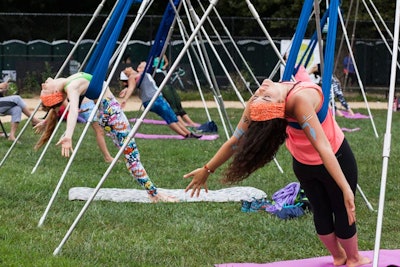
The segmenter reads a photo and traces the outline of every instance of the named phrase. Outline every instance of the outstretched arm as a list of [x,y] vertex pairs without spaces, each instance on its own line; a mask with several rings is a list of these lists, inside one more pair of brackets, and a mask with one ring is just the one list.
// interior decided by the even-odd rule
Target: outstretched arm
[[61,152],[62,156],[66,157],[70,157],[70,152],[73,152],[72,142],[72,138],[77,121],[78,116],[79,112],[79,100],[80,94],[78,81],[73,81],[68,87],[68,91],[69,107],[69,111],[67,119],[67,124],[65,133],[60,139],[56,145],[61,145]]
[[164,64],[162,68],[164,70],[166,70],[169,64],[169,62],[167,56],[164,54],[163,56]]
[[133,74],[129,75],[128,80],[128,86],[121,91],[119,95],[119,96],[123,98],[123,99],[121,102],[121,107],[124,108],[125,108],[126,103],[130,97],[133,93],[136,87],[136,78],[139,74],[135,73],[137,74]]
[[250,122],[248,107],[246,107],[241,119],[236,128],[234,133],[219,149],[216,153],[203,167],[196,169],[191,172],[184,175],[183,178],[188,178],[193,177],[192,180],[186,188],[184,192],[188,192],[192,188],[191,197],[195,195],[198,197],[203,186],[207,193],[208,192],[208,188],[206,183],[209,176],[212,173],[219,167],[227,161],[236,151],[236,147],[239,140],[247,130]]

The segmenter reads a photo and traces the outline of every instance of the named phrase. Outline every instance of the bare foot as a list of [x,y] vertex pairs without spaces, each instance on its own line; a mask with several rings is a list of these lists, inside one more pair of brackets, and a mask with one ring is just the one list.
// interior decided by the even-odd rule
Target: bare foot
[[104,158],[104,160],[106,163],[110,163],[115,159],[111,157],[109,158]]
[[371,259],[367,258],[368,257],[364,257],[361,255],[360,254],[357,261],[353,261],[347,260],[346,265],[348,267],[355,267],[360,266],[371,263]]
[[340,110],[336,110],[336,116],[340,117],[344,117],[344,115]]
[[149,195],[150,200],[154,203],[161,202],[173,202],[175,203],[180,201],[174,196],[169,196],[163,193],[159,192],[156,194],[158,195],[152,196]]
[[339,255],[335,256],[333,256],[333,265],[336,266],[341,266],[346,264],[347,258],[346,254],[343,248],[340,245],[340,251]]

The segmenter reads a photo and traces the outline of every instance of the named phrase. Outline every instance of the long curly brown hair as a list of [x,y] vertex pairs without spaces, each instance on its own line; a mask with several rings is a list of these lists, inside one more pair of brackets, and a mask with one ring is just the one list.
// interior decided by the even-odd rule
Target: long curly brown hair
[[265,165],[273,159],[280,147],[284,142],[287,137],[286,128],[288,124],[285,119],[277,118],[272,120],[262,121],[252,121],[250,124],[248,129],[245,134],[240,140],[238,144],[237,151],[234,155],[233,159],[226,170],[223,177],[222,182],[228,184],[236,183],[245,179],[252,173]]

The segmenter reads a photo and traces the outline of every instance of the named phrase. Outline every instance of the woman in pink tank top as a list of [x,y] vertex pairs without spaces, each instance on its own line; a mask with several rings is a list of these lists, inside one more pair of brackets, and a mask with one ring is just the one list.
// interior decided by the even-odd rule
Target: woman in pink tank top
[[[224,143],[215,154],[204,166],[184,175],[184,178],[193,178],[185,190],[191,190],[191,196],[199,196],[201,188],[207,189],[208,176],[229,159],[234,157],[225,171],[222,182],[231,184],[244,180],[256,170],[262,167],[273,159],[279,148],[285,141],[293,157],[293,165],[294,171],[312,206],[314,223],[319,238],[332,255],[334,265],[360,266],[371,261],[359,254],[358,245],[354,197],[357,183],[357,166],[352,152],[343,134],[329,112],[321,109],[324,99],[320,88],[312,83],[296,83],[290,82],[276,83],[269,80],[265,80],[249,101],[238,124],[234,133],[229,140]],[[303,152],[305,148],[308,153]]]

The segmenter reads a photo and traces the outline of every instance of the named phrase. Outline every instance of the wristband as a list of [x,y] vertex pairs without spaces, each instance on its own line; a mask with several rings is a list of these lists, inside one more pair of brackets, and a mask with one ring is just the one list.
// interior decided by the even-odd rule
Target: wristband
[[214,173],[214,171],[208,168],[207,163],[205,166],[204,164],[204,169],[206,169],[208,173]]

